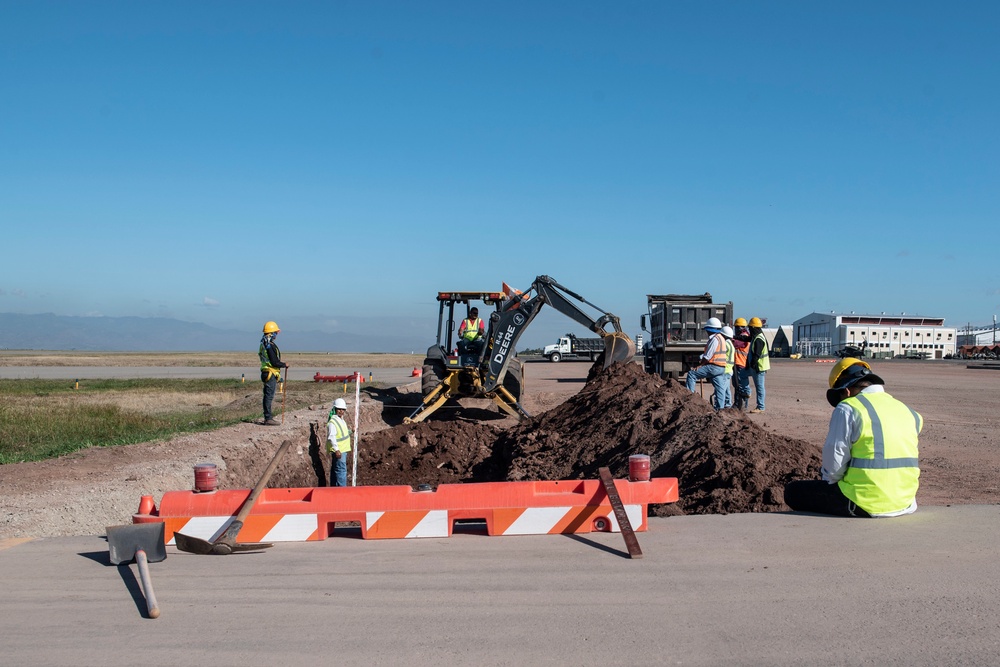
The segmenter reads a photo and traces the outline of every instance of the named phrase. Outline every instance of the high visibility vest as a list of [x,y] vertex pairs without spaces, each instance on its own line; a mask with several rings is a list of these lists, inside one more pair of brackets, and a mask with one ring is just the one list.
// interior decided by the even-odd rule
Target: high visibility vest
[[747,363],[747,359],[749,351],[749,343],[744,343],[742,347],[738,346],[733,343],[734,349],[734,366],[741,368],[745,368]]
[[[280,369],[271,365],[264,342],[262,339],[259,349],[260,368],[262,372],[266,372],[268,380],[274,377],[280,376]],[[276,344],[272,342],[270,344],[274,349],[279,360],[280,360],[280,351]]]
[[906,509],[913,501],[919,486],[918,437],[923,424],[922,416],[886,392],[859,395],[843,400],[861,419],[862,427],[861,435],[851,448],[852,459],[844,476],[837,484],[845,496],[870,514],[886,514]]
[[762,351],[760,356],[753,359],[753,365],[757,368],[751,369],[761,372],[767,371],[770,367],[769,360],[769,351],[766,339],[762,333],[760,333],[751,341],[750,345],[751,349],[758,338],[762,341]]
[[[720,334],[714,334],[712,335],[718,339],[718,343],[712,357],[708,360],[708,364],[725,367],[727,362],[727,355],[725,342],[725,338]],[[708,349],[708,343],[705,348]]]
[[731,340],[727,339],[725,341],[725,374],[732,375],[734,366],[735,348]]
[[480,327],[481,319],[477,317],[478,318],[469,318],[463,321],[465,328],[464,332],[462,334],[462,338],[470,341],[475,339],[480,333]]
[[347,453],[351,451],[351,433],[348,425],[344,419],[339,417],[334,410],[330,415],[328,423],[328,429],[327,452],[333,452],[335,448],[343,453]]

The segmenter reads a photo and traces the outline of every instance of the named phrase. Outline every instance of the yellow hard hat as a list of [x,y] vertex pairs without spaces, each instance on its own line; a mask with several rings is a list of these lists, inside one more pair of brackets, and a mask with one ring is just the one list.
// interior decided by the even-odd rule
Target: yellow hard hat
[[749,322],[749,326],[758,328],[762,327],[762,322],[760,318],[756,317],[752,317]]
[[275,333],[280,331],[280,330],[276,322],[272,321],[269,321],[264,324],[263,329],[263,333]]
[[884,384],[883,380],[872,372],[870,365],[866,362],[860,359],[852,357],[846,357],[837,362],[831,370],[829,378],[829,388],[834,389],[844,389],[850,387],[863,378],[868,380],[875,384]]
[[747,321],[744,317],[739,317],[734,321],[734,325],[737,326],[743,326],[743,327],[747,326]]

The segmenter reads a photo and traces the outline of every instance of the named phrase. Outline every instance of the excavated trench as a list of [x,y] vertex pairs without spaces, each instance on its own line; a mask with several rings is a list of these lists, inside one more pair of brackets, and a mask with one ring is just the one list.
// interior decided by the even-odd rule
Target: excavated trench
[[[596,366],[580,392],[554,408],[505,430],[480,421],[430,421],[408,425],[398,425],[364,435],[363,449],[357,465],[360,485],[409,485],[496,481],[597,479],[599,467],[607,466],[617,479],[628,476],[628,457],[632,454],[649,454],[651,475],[678,477],[680,502],[649,507],[652,515],[762,512],[783,510],[783,485],[793,478],[818,477],[821,460],[816,447],[802,440],[788,438],[764,430],[738,411],[728,410],[717,413],[706,402],[676,382],[649,375],[637,364],[616,364],[605,371]],[[325,429],[313,426],[309,456],[301,458],[294,468],[282,467],[271,486],[325,486],[329,460],[321,445]],[[389,393],[381,393],[379,400],[398,400]]]

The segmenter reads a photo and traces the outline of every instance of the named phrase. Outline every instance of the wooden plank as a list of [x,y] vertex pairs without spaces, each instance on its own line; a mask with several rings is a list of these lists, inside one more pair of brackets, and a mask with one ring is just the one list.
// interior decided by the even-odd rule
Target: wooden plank
[[630,558],[639,560],[643,555],[635,534],[616,488],[609,468],[602,466],[599,470],[600,479],[603,484],[621,530]]

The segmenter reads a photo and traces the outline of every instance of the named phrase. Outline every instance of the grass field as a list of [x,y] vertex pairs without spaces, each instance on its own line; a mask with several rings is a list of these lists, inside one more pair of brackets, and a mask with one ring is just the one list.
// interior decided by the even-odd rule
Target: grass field
[[[47,459],[89,447],[122,445],[165,438],[175,434],[210,430],[247,420],[259,419],[262,415],[260,382],[246,383],[225,379],[153,379],[80,381],[23,379],[19,380],[0,380],[0,464]],[[285,398],[285,409],[289,411],[310,405],[329,402],[345,393],[343,384],[290,381]],[[281,405],[281,394],[275,397],[275,410]],[[355,385],[349,384],[346,391],[353,393]]]

